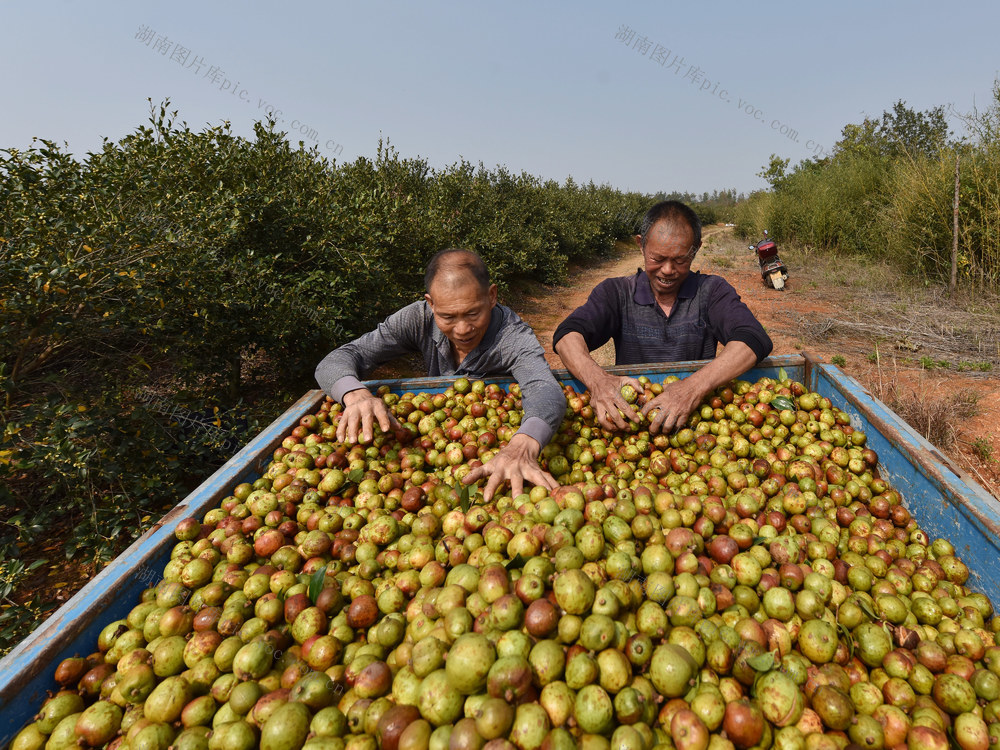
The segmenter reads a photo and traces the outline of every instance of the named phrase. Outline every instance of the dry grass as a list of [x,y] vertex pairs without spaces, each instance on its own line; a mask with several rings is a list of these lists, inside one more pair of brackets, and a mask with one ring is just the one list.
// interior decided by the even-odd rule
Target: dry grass
[[[936,368],[987,374],[1000,370],[1000,297],[985,292],[960,289],[954,297],[949,296],[945,286],[926,283],[903,274],[895,267],[883,261],[790,245],[781,247],[781,254],[791,268],[792,288],[818,303],[812,310],[784,310],[778,312],[784,330],[802,337],[808,343],[828,343],[832,340],[844,341],[845,347],[865,356],[872,350],[858,350],[856,344],[876,341],[884,351],[895,351],[916,363],[931,362]],[[738,250],[734,238],[731,251]]]
[[958,439],[960,421],[976,416],[979,412],[979,392],[974,389],[966,388],[956,391],[942,390],[940,382],[934,383],[920,377],[916,385],[906,385],[901,378],[896,362],[892,361],[891,368],[885,367],[879,359],[872,374],[862,380],[872,395],[881,401],[932,444],[945,449],[953,447]]

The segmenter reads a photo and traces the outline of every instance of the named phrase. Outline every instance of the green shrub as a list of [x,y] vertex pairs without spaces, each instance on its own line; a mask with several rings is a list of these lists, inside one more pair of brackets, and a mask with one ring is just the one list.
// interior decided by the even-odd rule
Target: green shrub
[[959,243],[957,263],[960,283],[995,291],[1000,283],[1000,81],[994,85],[994,99],[985,110],[965,117],[973,138],[964,143],[951,142],[941,107],[918,113],[898,102],[879,119],[845,126],[832,156],[819,160],[805,160],[787,172],[787,161],[775,156],[761,174],[773,185],[770,191],[756,193],[735,208],[740,236],[758,238],[766,227],[776,239],[888,260],[915,276],[938,283],[950,279],[953,232],[953,207],[956,158],[960,160]]
[[[8,594],[21,588],[40,558],[39,545],[59,529],[74,529],[60,554],[100,566],[113,558],[303,392],[314,387],[313,370],[321,356],[422,294],[424,263],[448,245],[479,250],[501,288],[526,274],[550,283],[563,281],[569,264],[604,256],[631,233],[653,197],[569,179],[562,183],[461,161],[437,170],[380,142],[376,157],[337,165],[312,150],[291,147],[273,123],[258,123],[250,139],[234,136],[226,125],[193,131],[163,104],[153,110],[149,124],[79,160],[53,142],[37,141],[30,150],[0,150],[0,519],[0,584]],[[53,607],[37,597],[20,600],[0,616],[0,652],[6,651]]]

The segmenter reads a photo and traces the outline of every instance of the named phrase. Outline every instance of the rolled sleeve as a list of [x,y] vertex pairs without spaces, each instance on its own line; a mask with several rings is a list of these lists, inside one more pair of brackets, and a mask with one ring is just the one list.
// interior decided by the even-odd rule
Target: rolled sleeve
[[734,341],[741,341],[751,348],[757,357],[758,363],[769,355],[773,348],[773,343],[763,327],[746,304],[741,299],[735,288],[721,277],[716,277],[718,286],[711,298],[709,309],[709,320],[716,338],[724,344]]
[[756,327],[743,327],[735,329],[730,341],[741,341],[751,348],[756,356],[758,364],[770,354],[773,349],[773,342],[761,326]]
[[343,403],[343,397],[348,393],[352,391],[365,388],[365,385],[356,377],[352,375],[348,375],[340,378],[334,382],[329,389],[325,388],[323,390],[329,394],[334,400]]
[[425,318],[423,311],[424,302],[416,302],[392,314],[375,329],[329,353],[317,366],[315,376],[320,387],[333,398],[342,402],[343,395],[364,385],[359,380],[377,365],[406,353],[420,351],[424,334]]
[[546,421],[540,417],[528,417],[520,426],[516,434],[524,434],[536,440],[543,449],[551,440],[555,432],[551,426]]
[[582,335],[588,347],[592,351],[602,346],[610,340],[620,328],[621,312],[621,304],[618,300],[613,281],[609,279],[602,282],[595,287],[584,304],[577,308],[559,324],[553,335],[553,348],[567,333],[576,332]]
[[532,330],[527,324],[520,320],[507,328],[501,346],[505,355],[507,368],[522,390],[522,407],[524,418],[518,431],[528,435],[538,441],[541,447],[547,445],[562,423],[566,409],[566,398],[544,358],[544,352]]

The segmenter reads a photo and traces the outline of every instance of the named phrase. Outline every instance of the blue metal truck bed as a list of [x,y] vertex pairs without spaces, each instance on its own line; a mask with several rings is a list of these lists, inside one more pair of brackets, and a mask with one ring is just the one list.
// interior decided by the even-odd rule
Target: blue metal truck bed
[[[0,661],[0,747],[4,747],[41,707],[47,691],[54,689],[53,670],[63,658],[95,652],[98,633],[106,624],[126,616],[139,599],[141,592],[159,580],[175,542],[174,531],[179,521],[192,515],[199,518],[229,495],[237,484],[255,479],[264,471],[276,448],[304,414],[316,411],[326,396],[319,389],[306,394],[219,469]],[[743,377],[748,380],[778,376],[779,370],[829,398],[835,406],[850,415],[854,427],[868,433],[868,445],[878,453],[881,473],[903,496],[905,506],[929,535],[947,537],[971,570],[969,585],[996,602],[1000,584],[1000,504],[877,399],[870,396],[859,383],[835,367],[805,356],[771,357]],[[682,376],[696,370],[702,362],[684,362],[672,364],[611,368],[612,372],[662,379],[671,374]],[[415,391],[440,392],[453,382],[447,379],[421,378],[407,380],[371,381],[369,386],[387,385],[395,392]],[[582,391],[583,386],[561,370],[556,377]],[[497,379],[490,381],[505,384],[510,380]]]

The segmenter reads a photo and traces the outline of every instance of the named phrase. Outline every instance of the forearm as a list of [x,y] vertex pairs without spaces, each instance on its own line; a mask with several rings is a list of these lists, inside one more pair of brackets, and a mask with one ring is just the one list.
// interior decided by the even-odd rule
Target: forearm
[[590,355],[591,350],[599,348],[621,331],[621,312],[625,307],[630,288],[626,279],[607,279],[596,286],[585,303],[576,309],[559,324],[553,334],[553,348],[573,375],[591,390],[598,384],[607,381],[607,375]]
[[729,344],[741,342],[751,349],[755,355],[754,365],[767,357],[773,349],[773,344],[766,331],[732,286],[719,277],[715,277],[715,292],[709,304],[708,318],[710,325],[717,340]]
[[360,380],[361,373],[359,363],[352,350],[348,344],[329,353],[318,365],[315,372],[315,377],[321,389],[337,401],[344,403],[344,397],[348,393],[364,386]]
[[527,325],[520,321],[517,326],[512,326],[501,344],[502,351],[506,352],[505,367],[521,388],[523,417],[518,434],[523,434],[531,438],[541,446],[545,446],[560,427],[566,413],[566,398],[562,388],[556,380],[534,333]]
[[592,357],[583,336],[577,332],[570,332],[561,338],[554,347],[556,351],[571,374],[585,385],[590,390],[594,390],[602,380],[607,377],[607,373],[596,362]]
[[748,345],[741,341],[732,341],[725,345],[721,353],[709,363],[692,374],[687,379],[691,384],[697,386],[703,397],[715,389],[728,383],[746,372],[757,364],[757,355]]
[[636,423],[639,419],[639,414],[623,398],[620,388],[627,383],[641,391],[641,386],[637,380],[628,376],[614,376],[607,373],[593,360],[583,336],[577,332],[571,332],[562,337],[556,345],[557,352],[572,374],[581,381],[590,393],[590,403],[599,424],[607,430],[625,429],[627,425],[626,419]]
[[745,372],[756,363],[756,356],[752,349],[742,342],[734,341],[726,345],[722,353],[706,365],[689,376],[665,385],[662,393],[643,405],[641,412],[650,418],[650,431],[669,433],[681,428],[709,393]]
[[565,394],[546,365],[544,376],[521,384],[523,395],[522,401],[523,417],[518,433],[533,439],[541,446],[546,446],[561,426],[566,414],[567,404]]
[[360,379],[378,365],[404,353],[420,350],[420,342],[426,337],[423,303],[413,303],[391,315],[374,330],[369,332],[329,353],[316,368],[315,377],[321,388],[336,400],[342,402],[346,393],[364,387]]
[[750,348],[755,356],[754,364],[758,364],[773,351],[773,343],[761,325],[747,326],[736,329],[727,340],[731,343],[742,343]]

